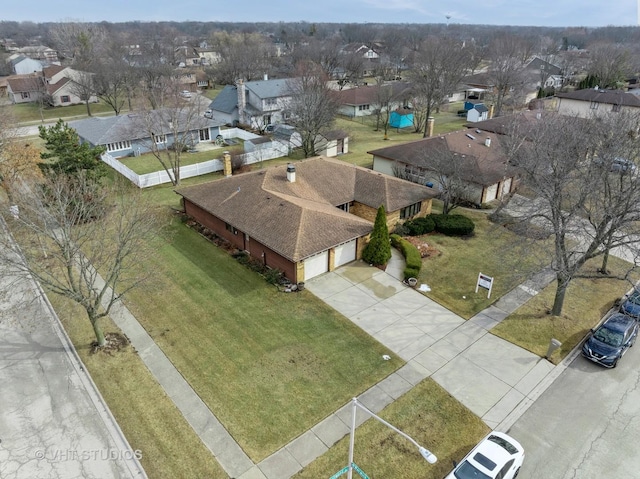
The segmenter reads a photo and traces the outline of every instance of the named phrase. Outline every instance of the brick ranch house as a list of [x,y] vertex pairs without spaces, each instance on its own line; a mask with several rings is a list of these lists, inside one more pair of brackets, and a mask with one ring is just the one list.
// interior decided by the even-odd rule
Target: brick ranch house
[[[216,234],[270,267],[280,269],[291,282],[301,282],[360,258],[372,229],[378,207],[383,204],[387,212],[387,222],[390,227],[403,220],[431,213],[432,198],[437,194],[433,189],[337,160],[320,156],[290,164],[227,177],[221,180],[178,189],[177,194],[181,195],[185,213]],[[230,157],[225,154],[226,171],[230,173]]]

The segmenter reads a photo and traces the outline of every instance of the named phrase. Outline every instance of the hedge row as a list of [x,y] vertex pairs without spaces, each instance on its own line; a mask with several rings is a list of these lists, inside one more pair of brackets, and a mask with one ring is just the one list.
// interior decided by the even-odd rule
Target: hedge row
[[473,233],[475,226],[474,222],[470,218],[456,214],[442,215],[444,214],[432,214],[427,216],[406,221],[402,226],[402,231],[408,235],[415,236],[426,234],[434,231],[450,236],[466,236]]
[[422,265],[422,259],[419,250],[412,244],[395,233],[389,236],[392,244],[395,248],[399,249],[405,258],[406,266],[403,273],[406,281],[409,278],[417,278],[420,272]]

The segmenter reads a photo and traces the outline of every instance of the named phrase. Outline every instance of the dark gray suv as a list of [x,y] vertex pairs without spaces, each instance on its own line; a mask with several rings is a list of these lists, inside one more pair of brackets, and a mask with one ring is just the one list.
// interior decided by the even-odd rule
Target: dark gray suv
[[619,313],[615,313],[597,328],[591,331],[582,348],[582,355],[588,359],[609,368],[616,367],[618,361],[635,342],[638,335],[638,322],[632,317]]

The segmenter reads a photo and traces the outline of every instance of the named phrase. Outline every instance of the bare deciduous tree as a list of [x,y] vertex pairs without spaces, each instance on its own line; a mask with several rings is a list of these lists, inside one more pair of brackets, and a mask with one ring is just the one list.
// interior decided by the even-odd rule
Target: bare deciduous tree
[[337,110],[337,104],[327,83],[327,77],[320,67],[310,62],[299,64],[295,79],[288,81],[292,93],[291,102],[287,108],[288,122],[301,136],[302,148],[305,158],[316,155],[318,144],[323,141],[321,135],[330,130],[334,123]]
[[5,218],[20,243],[20,254],[7,234],[0,235],[0,263],[19,279],[36,279],[46,291],[68,298],[83,307],[92,326],[99,346],[106,345],[100,319],[108,315],[113,305],[126,293],[139,285],[146,279],[140,266],[150,252],[150,242],[158,230],[158,221],[153,211],[141,197],[139,192],[125,186],[108,189],[100,186],[82,176],[72,177],[60,175],[46,179],[46,183],[26,185],[16,189],[12,199],[19,208],[19,216]]
[[[153,154],[167,174],[174,186],[179,185],[181,180],[180,175],[183,154],[200,140],[207,141],[212,139],[207,137],[211,120],[202,116],[201,108],[196,99],[185,99],[180,97],[178,92],[174,90],[172,106],[156,110],[143,110],[136,112],[133,118],[131,127],[145,149]],[[201,133],[204,137],[198,137]]]
[[250,81],[262,78],[270,69],[269,57],[270,53],[270,47],[262,36],[257,34],[230,34],[226,32],[217,32],[210,37],[212,45],[221,55],[221,61],[210,68],[212,76],[216,78],[218,83],[227,84],[233,84],[240,79]]
[[431,115],[433,110],[442,104],[454,91],[458,84],[471,67],[472,56],[470,50],[466,49],[461,42],[445,37],[431,37],[423,43],[417,56],[410,76],[412,80],[415,93],[421,100],[418,105],[425,109],[420,115],[424,120],[424,137],[429,133],[425,123]]
[[596,78],[601,88],[619,88],[633,71],[631,50],[628,47],[611,43],[598,43],[590,47],[590,63],[588,69],[588,73]]
[[522,141],[522,135],[513,135],[509,141],[517,141],[519,146],[508,150],[520,170],[525,184],[536,196],[519,214],[520,224],[526,228],[541,228],[549,232],[553,241],[553,250],[548,260],[556,275],[557,287],[551,314],[561,315],[567,288],[573,279],[579,277],[592,277],[580,272],[587,260],[607,254],[612,248],[624,248],[633,264],[638,256],[637,241],[640,236],[640,189],[635,166],[619,167],[620,158],[637,162],[640,157],[640,146],[636,140],[639,117],[620,112],[597,120],[586,120],[556,115],[539,122],[526,132],[527,141]]

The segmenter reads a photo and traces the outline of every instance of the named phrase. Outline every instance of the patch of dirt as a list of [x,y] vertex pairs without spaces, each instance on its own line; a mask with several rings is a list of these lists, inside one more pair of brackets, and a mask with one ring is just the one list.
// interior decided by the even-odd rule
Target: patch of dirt
[[105,334],[106,343],[103,347],[99,347],[97,341],[92,342],[90,346],[90,354],[102,353],[112,355],[122,350],[128,346],[130,342],[126,336],[120,333],[109,332]]
[[403,238],[414,245],[419,251],[422,258],[433,257],[437,256],[440,254],[439,250],[425,242],[419,237],[412,236],[408,236]]

